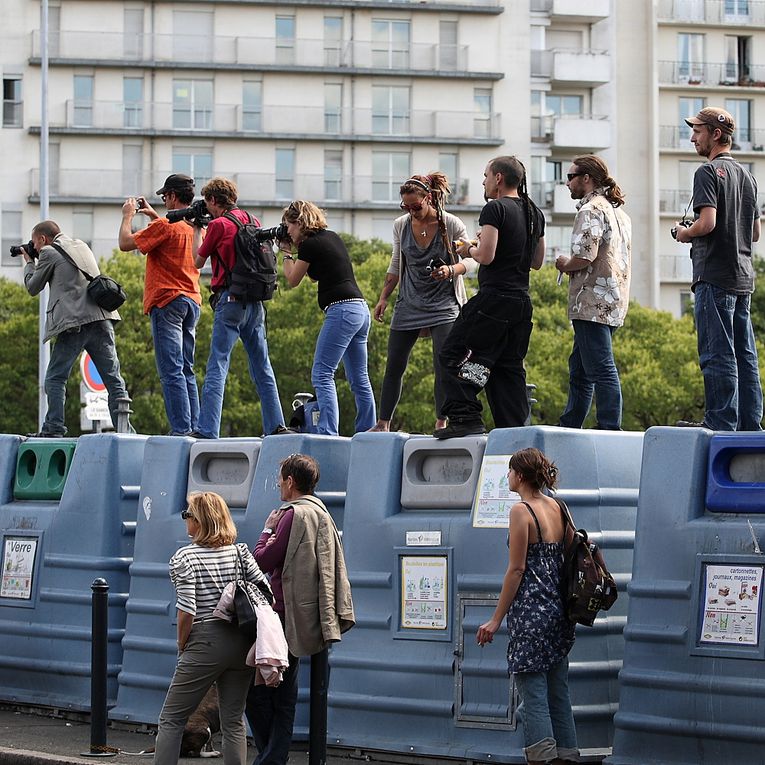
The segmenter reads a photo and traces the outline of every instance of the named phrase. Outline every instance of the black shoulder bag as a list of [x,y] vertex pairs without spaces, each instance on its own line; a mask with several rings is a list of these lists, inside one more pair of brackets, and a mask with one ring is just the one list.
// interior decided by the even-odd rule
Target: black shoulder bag
[[77,265],[73,258],[59,245],[52,243],[53,247],[69,261],[88,281],[87,292],[91,299],[101,308],[107,311],[117,310],[126,300],[126,294],[120,284],[115,280],[103,274],[93,277]]

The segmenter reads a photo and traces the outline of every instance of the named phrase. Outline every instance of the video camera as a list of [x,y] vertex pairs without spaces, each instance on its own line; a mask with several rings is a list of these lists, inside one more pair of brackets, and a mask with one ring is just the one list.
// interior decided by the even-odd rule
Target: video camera
[[31,240],[27,243],[22,245],[14,245],[10,246],[10,255],[13,257],[17,257],[22,255],[22,251],[26,250],[27,254],[34,260],[38,259],[39,254]]
[[212,218],[208,210],[204,199],[194,200],[189,207],[167,211],[166,219],[171,223],[175,223],[183,220],[187,220],[197,227],[204,228],[208,225]]

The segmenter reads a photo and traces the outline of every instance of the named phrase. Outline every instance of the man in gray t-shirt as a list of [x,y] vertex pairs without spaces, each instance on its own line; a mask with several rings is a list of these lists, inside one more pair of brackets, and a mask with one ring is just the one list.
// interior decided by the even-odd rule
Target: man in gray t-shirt
[[695,220],[689,228],[679,224],[672,232],[677,241],[691,244],[696,323],[700,365],[705,385],[705,415],[702,424],[679,421],[677,425],[700,425],[715,430],[760,430],[763,411],[763,401],[757,354],[750,316],[750,301],[754,286],[754,273],[752,263],[752,243],[758,241],[761,231],[756,182],[752,175],[730,155],[730,149],[735,125],[732,115],[719,107],[707,107],[685,122],[693,129],[691,140],[698,154],[708,160],[694,175],[693,204]]

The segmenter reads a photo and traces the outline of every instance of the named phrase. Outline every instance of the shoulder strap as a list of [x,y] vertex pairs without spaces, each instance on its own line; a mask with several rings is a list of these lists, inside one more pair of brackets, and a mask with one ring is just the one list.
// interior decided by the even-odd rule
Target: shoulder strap
[[539,539],[539,542],[544,542],[544,541],[540,525],[537,517],[529,503],[522,501],[522,502],[526,507],[531,515],[535,523]]
[[[238,230],[244,227],[245,224],[233,215],[231,211],[228,211],[221,216],[224,217],[236,224]],[[247,222],[251,224],[252,220],[251,215],[246,211],[244,211],[247,218]],[[238,207],[234,209],[239,209]]]
[[69,263],[75,267],[87,280],[88,282],[92,282],[95,277],[92,276],[82,269],[77,264],[71,256],[59,245],[54,242],[50,244],[63,256],[67,259]]
[[576,532],[576,528],[572,518],[569,510],[565,502],[557,497],[552,497],[559,506],[564,523],[564,539],[565,537],[565,526],[570,526]]

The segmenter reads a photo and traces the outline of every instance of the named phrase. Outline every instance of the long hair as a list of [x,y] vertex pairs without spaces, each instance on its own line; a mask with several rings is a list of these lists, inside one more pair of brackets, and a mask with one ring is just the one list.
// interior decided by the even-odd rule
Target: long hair
[[448,178],[445,174],[439,171],[434,171],[426,175],[413,175],[399,187],[399,195],[413,193],[422,198],[430,195],[432,205],[436,213],[439,233],[447,252],[452,256],[452,245],[449,239],[444,218],[445,205],[448,196],[451,191]]
[[282,221],[285,222],[298,223],[303,235],[308,235],[316,233],[327,228],[327,222],[323,211],[316,205],[310,201],[298,200],[294,200],[283,210]]
[[601,157],[594,155],[584,155],[574,159],[572,164],[580,171],[588,174],[592,178],[594,183],[597,188],[603,188],[605,191],[605,195],[611,205],[616,208],[624,204],[625,197],[622,191],[614,179],[610,176],[608,168],[606,164]]
[[510,457],[509,468],[513,469],[523,480],[537,490],[547,489],[554,490],[557,484],[558,470],[554,463],[547,458],[539,449],[531,447],[517,451]]
[[201,492],[191,494],[188,498],[188,509],[192,514],[199,527],[197,532],[191,540],[202,547],[218,547],[234,543],[237,537],[237,530],[226,503],[220,495],[214,492]]

